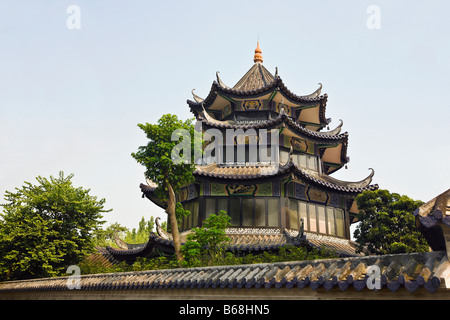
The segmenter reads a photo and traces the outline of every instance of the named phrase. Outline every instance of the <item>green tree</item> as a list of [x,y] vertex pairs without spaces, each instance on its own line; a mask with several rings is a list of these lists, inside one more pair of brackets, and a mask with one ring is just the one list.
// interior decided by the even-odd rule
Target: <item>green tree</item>
[[110,225],[105,229],[101,228],[97,228],[94,232],[94,240],[95,246],[103,247],[110,246],[116,246],[114,234],[116,233],[118,234],[130,231],[125,227],[116,222]]
[[66,177],[62,171],[57,179],[52,176],[48,179],[40,176],[36,178],[38,184],[34,185],[28,182],[20,188],[16,188],[16,192],[6,191],[5,196],[7,203],[0,205],[4,208],[0,221],[0,278],[5,279],[23,279],[33,277],[43,277],[63,274],[68,266],[79,263],[86,255],[94,250],[94,231],[103,223],[101,213],[112,210],[104,210],[105,199],[98,200],[95,196],[88,195],[90,191],[80,187],[76,188],[72,185],[73,174]]
[[138,230],[134,229],[133,227],[132,231],[127,230],[124,240],[125,242],[135,244],[144,243],[148,241],[150,234],[153,230],[155,225],[155,220],[153,216],[150,216],[149,220],[147,222],[143,216],[141,220],[140,219]]
[[177,223],[180,224],[183,222],[184,218],[191,214],[192,213],[188,210],[184,209],[182,204],[179,202],[177,202],[176,205],[175,209],[176,213]]
[[231,218],[227,215],[225,211],[221,210],[217,215],[211,214],[205,221],[201,228],[193,228],[191,233],[187,235],[187,240],[182,247],[183,253],[187,261],[193,265],[201,265],[204,263],[211,265],[223,256],[227,243],[230,239],[226,235],[225,231],[231,224],[230,222]]
[[417,208],[424,202],[414,200],[404,195],[400,195],[396,193],[391,193],[387,190],[380,189],[375,191],[365,191],[357,196],[356,200],[359,210],[358,219],[360,222],[357,227],[354,234],[358,246],[357,250],[361,252],[366,248],[369,254],[386,254],[399,253],[422,252],[428,251],[428,245],[415,226],[415,218],[412,213]]
[[[151,180],[158,185],[155,191],[156,195],[167,204],[166,210],[173,238],[175,250],[175,255],[178,261],[182,261],[181,247],[181,243],[176,215],[176,203],[175,194],[181,187],[193,181],[193,173],[195,166],[192,160],[193,156],[191,152],[194,141],[194,128],[192,119],[182,121],[175,115],[166,114],[159,119],[157,124],[137,124],[143,130],[149,140],[146,146],[140,146],[137,153],[132,153],[132,157],[140,164],[146,168],[145,175]],[[184,162],[175,163],[172,159],[173,151],[178,151]],[[181,143],[179,143],[180,133],[180,129],[189,134],[183,136]],[[179,150],[180,145],[186,147]],[[178,140],[173,142],[173,137]]]

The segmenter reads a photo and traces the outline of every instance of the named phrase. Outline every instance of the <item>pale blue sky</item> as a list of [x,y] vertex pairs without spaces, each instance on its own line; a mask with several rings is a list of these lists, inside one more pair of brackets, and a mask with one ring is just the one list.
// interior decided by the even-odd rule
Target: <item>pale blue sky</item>
[[[328,99],[326,116],[332,118],[331,128],[344,119],[343,131],[349,131],[349,170],[343,169],[332,176],[345,180],[360,180],[369,174],[368,167],[376,169],[373,184],[426,202],[450,187],[449,103],[446,94],[450,89],[449,1],[222,1],[22,1],[2,0],[0,7],[0,195],[38,176],[57,175],[60,170],[75,174],[75,185],[90,188],[93,195],[106,198],[107,207],[114,210],[104,216],[108,223],[117,222],[130,228],[137,227],[141,216],[165,216],[163,211],[141,196],[139,184],[144,181],[144,169],[129,155],[147,141],[136,123],[155,122],[164,113],[173,113],[184,119],[192,116],[186,103],[194,87],[198,95],[206,97],[218,70],[223,81],[231,86],[251,67],[258,34],[266,68],[273,72],[278,66],[279,74],[290,90],[299,95],[310,94],[321,82]],[[71,30],[66,27],[66,8],[76,4],[81,10],[81,30]],[[378,5],[381,15],[381,29],[369,30],[366,26],[368,5]]]

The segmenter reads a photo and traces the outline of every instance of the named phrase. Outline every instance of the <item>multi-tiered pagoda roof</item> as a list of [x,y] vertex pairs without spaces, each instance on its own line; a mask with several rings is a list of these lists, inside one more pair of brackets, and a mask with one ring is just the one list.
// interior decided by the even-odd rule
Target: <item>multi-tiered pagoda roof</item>
[[[325,117],[326,104],[328,98],[327,94],[321,95],[322,85],[313,93],[301,96],[296,95],[286,88],[276,69],[275,76],[263,66],[262,54],[258,43],[254,59],[254,64],[240,80],[231,88],[224,84],[217,73],[217,80],[213,82],[210,92],[204,99],[193,93],[194,100],[187,100],[188,105],[198,121],[202,121],[203,127],[225,129],[267,129],[282,128],[284,137],[295,138],[315,144],[321,159],[322,166],[321,174],[307,172],[296,165],[289,165],[289,162],[280,162],[279,170],[271,174],[281,174],[289,172],[293,172],[323,186],[342,191],[357,192],[376,189],[378,185],[370,185],[374,171],[366,178],[356,182],[341,181],[327,176],[341,168],[350,161],[347,155],[348,137],[348,132],[340,133],[343,125],[342,119],[337,127],[329,131],[320,131],[330,123],[331,119]],[[199,166],[195,172],[196,175],[228,179],[252,179],[267,175],[269,169],[257,164],[247,166],[238,166],[231,168],[227,166]],[[268,111],[264,119],[242,120],[237,114],[250,113],[249,119],[254,112]]]
[[[325,117],[328,95],[322,93],[322,83],[313,93],[306,95],[296,95],[287,88],[276,69],[274,75],[264,67],[262,53],[258,43],[254,57],[254,64],[234,86],[230,87],[224,83],[217,72],[208,95],[203,99],[192,90],[193,100],[186,101],[197,121],[201,123],[203,132],[213,128],[221,132],[240,130],[247,133],[253,130],[259,131],[253,138],[261,139],[259,130],[264,129],[268,132],[277,132],[279,141],[269,141],[272,146],[277,142],[277,151],[271,153],[274,161],[264,162],[258,157],[251,158],[250,140],[246,140],[247,153],[244,160],[226,161],[224,154],[218,153],[214,162],[198,163],[194,172],[195,182],[185,187],[177,195],[177,200],[192,213],[182,224],[182,240],[192,227],[200,226],[209,215],[223,209],[231,216],[232,226],[227,232],[233,242],[229,250],[243,252],[258,252],[274,250],[288,244],[328,247],[343,255],[356,255],[355,250],[350,238],[349,224],[356,221],[357,208],[354,199],[362,191],[378,189],[378,185],[371,183],[374,173],[373,168],[367,177],[355,182],[343,181],[329,176],[349,163],[347,152],[349,134],[342,131],[343,120],[331,131],[328,127],[332,120]],[[171,252],[173,247],[171,235],[158,228],[158,235],[152,235],[148,242],[139,246],[128,246],[129,250],[107,249],[117,260],[128,260],[143,254],[149,257],[156,252]],[[156,184],[148,182],[140,185],[143,195],[164,209],[165,205],[155,194]]]

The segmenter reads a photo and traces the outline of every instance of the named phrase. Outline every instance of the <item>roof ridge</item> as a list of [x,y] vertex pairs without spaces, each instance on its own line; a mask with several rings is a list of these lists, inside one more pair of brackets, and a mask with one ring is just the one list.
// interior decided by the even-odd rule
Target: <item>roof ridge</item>
[[239,91],[258,90],[266,87],[271,83],[277,80],[261,63],[257,62],[252,65],[252,66],[237,83],[233,86],[232,90]]
[[[377,256],[368,256],[267,263],[168,269],[97,274],[80,275],[81,290],[88,291],[103,290],[111,291],[131,289],[158,289],[209,288],[213,289],[232,288],[279,288],[283,287],[290,288],[296,286],[299,290],[309,287],[314,290],[322,287],[328,290],[338,286],[341,290],[346,290],[351,287],[358,291],[367,286],[368,269],[374,265],[382,269],[381,274],[380,289],[394,292],[403,287],[412,293],[421,287],[432,293],[439,289],[448,294],[447,282],[449,278],[447,273],[450,267],[444,251],[435,252],[394,254]],[[0,292],[8,293],[26,291],[41,298],[51,291],[69,291],[67,284],[68,276],[0,282]],[[415,261],[419,263],[420,271],[410,275],[406,282],[403,276],[403,269],[409,261]],[[429,269],[422,262],[433,261]],[[425,271],[429,276],[423,277]]]
[[256,129],[267,127],[277,123],[281,121],[285,122],[289,125],[309,136],[315,138],[323,138],[329,140],[333,140],[346,138],[348,136],[348,132],[340,133],[341,126],[338,126],[337,128],[327,132],[313,131],[304,127],[295,121],[286,114],[280,111],[280,114],[275,118],[263,122],[252,124],[243,124],[231,123],[224,121],[211,121],[204,117],[199,115],[198,119],[207,125],[212,126],[224,128],[246,129],[249,128],[258,128]]

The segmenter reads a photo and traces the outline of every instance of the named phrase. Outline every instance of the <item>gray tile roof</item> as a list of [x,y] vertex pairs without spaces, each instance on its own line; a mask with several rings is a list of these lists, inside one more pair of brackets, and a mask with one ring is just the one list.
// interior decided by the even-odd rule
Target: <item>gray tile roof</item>
[[242,98],[243,97],[249,97],[255,95],[262,95],[271,91],[277,89],[281,92],[290,100],[298,103],[321,102],[325,105],[328,98],[327,94],[317,96],[315,95],[299,96],[290,91],[278,75],[274,80],[263,86],[259,86],[252,89],[246,87],[246,90],[239,90],[221,85],[218,81],[213,81],[209,94],[205,99],[194,101],[188,99],[187,102],[192,112],[192,107],[199,106],[204,103],[205,107],[213,103],[219,93],[223,93],[232,97]]
[[[354,256],[359,256],[356,252],[354,243],[350,240],[331,236],[305,232],[301,239],[297,239],[298,230],[274,228],[249,228],[231,227],[226,230],[226,235],[231,239],[226,248],[227,251],[239,254],[259,254],[263,252],[276,252],[280,249],[287,246],[305,247],[310,249],[315,248],[324,248],[335,252],[337,256],[343,257]],[[106,259],[114,264],[121,261],[127,261],[132,262],[138,257],[143,257],[150,258],[158,256],[162,253],[170,255],[174,253],[174,245],[170,234],[166,235],[151,233],[147,243],[143,243],[135,248],[125,249],[121,249],[113,248],[109,246],[105,248],[98,248],[99,253]],[[185,235],[183,232],[180,237],[185,240]]]
[[228,129],[260,129],[267,128],[265,129],[273,128],[280,125],[285,125],[300,135],[323,142],[330,141],[348,141],[348,132],[340,133],[331,131],[327,132],[313,131],[306,128],[298,123],[285,113],[283,108],[277,117],[260,123],[239,124],[229,121],[218,121],[209,117],[205,118],[204,114],[198,114],[197,119],[201,121],[203,125],[210,127]]
[[[380,286],[379,290],[387,290],[393,292],[403,288],[411,293],[423,287],[427,292],[432,293],[439,289],[447,291],[450,286],[450,264],[444,251],[421,253],[402,254],[345,258],[248,265],[238,265],[177,269],[158,270],[90,275],[81,275],[81,290],[150,290],[211,289],[215,290],[232,289],[257,289],[261,290],[285,288],[295,290],[300,290],[308,288],[315,290],[322,288],[328,291],[336,287],[341,291],[352,290],[360,291],[369,286],[370,280],[369,269],[376,265],[380,272],[378,276]],[[67,282],[69,277],[51,278],[4,282],[0,283],[0,294],[7,292],[35,292],[68,291]]]
[[238,91],[246,91],[257,90],[265,87],[275,81],[276,78],[260,63],[255,63],[240,80],[236,84],[232,89]]
[[419,229],[433,250],[436,251],[446,250],[448,255],[450,255],[450,188],[415,210],[413,213],[416,219],[416,224]]
[[[293,173],[302,178],[333,190],[352,193],[359,193],[366,190],[375,190],[379,188],[378,184],[369,185],[372,180],[372,174],[367,178],[358,182],[351,182],[341,181],[337,179],[333,179],[325,174],[317,174],[303,169],[292,162],[277,166],[252,165],[244,166],[228,166],[213,164],[202,166],[197,166],[193,174],[196,176],[200,176],[212,178],[235,180],[247,180],[271,177]],[[140,186],[142,192],[153,192],[153,190],[142,184]]]
[[450,227],[450,189],[449,189],[434,198],[423,205],[419,208],[415,210],[413,214],[418,218],[421,224],[427,228],[429,228],[435,225],[439,222],[441,222],[448,227]]

